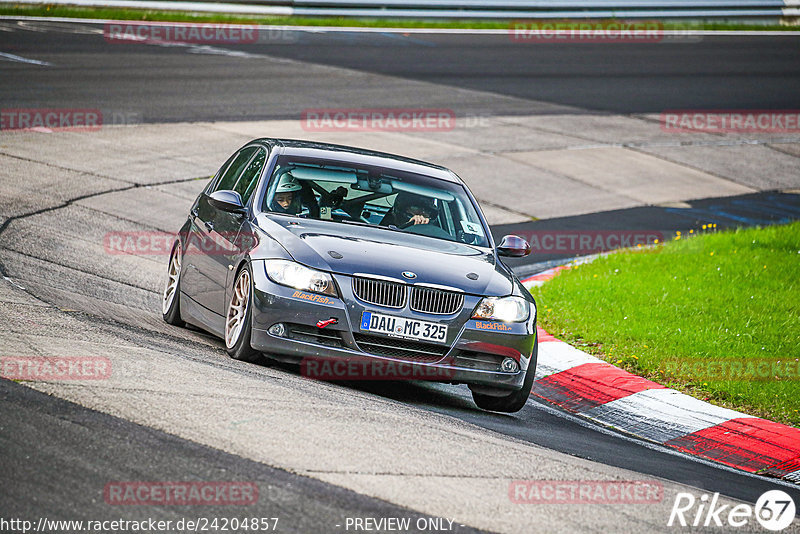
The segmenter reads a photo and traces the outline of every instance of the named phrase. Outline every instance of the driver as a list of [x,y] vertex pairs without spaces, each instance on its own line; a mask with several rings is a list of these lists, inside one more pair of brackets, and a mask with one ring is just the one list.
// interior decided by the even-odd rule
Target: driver
[[399,227],[414,225],[430,224],[437,216],[437,209],[434,199],[413,193],[407,192],[400,192],[395,199],[394,205],[381,222],[381,225],[387,226],[392,225]]
[[269,206],[270,210],[280,213],[296,215],[302,210],[300,194],[302,187],[295,177],[293,177],[290,173],[286,173],[281,177]]

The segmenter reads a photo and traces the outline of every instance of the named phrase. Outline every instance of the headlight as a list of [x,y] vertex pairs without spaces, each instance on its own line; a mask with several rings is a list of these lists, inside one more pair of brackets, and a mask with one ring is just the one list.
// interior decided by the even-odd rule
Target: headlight
[[328,274],[323,272],[308,268],[298,263],[285,260],[266,260],[265,265],[267,276],[275,283],[300,290],[329,295],[338,296],[332,277]]
[[476,308],[472,316],[473,319],[485,319],[496,320],[504,322],[518,322],[525,321],[529,315],[529,303],[524,298],[513,296],[505,297],[487,297],[482,299]]

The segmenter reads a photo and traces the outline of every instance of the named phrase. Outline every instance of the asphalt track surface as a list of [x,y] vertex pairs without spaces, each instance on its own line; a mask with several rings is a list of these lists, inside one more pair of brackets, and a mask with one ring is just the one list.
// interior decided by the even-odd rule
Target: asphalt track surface
[[[636,45],[522,45],[511,43],[506,36],[417,36],[342,34],[301,34],[287,42],[231,47],[249,55],[260,53],[441,84],[443,93],[409,94],[400,86],[359,87],[331,92],[324,80],[304,79],[302,71],[266,72],[253,63],[226,61],[227,56],[206,49],[195,60],[168,47],[109,45],[79,25],[54,25],[35,31],[0,32],[0,51],[52,63],[54,68],[37,70],[18,62],[0,62],[2,107],[81,107],[134,112],[144,122],[269,118],[296,118],[305,107],[401,107],[405,106],[454,107],[446,87],[475,89],[513,98],[505,100],[458,102],[458,113],[524,113],[602,110],[630,113],[687,107],[785,109],[796,107],[800,86],[800,48],[794,38],[704,38],[698,43]],[[77,513],[88,518],[104,510],[93,491],[105,480],[131,478],[142,480],[185,476],[242,478],[261,481],[274,489],[269,498],[299,531],[323,531],[331,522],[348,515],[402,515],[416,518],[416,513],[321,482],[300,477],[111,416],[2,382],[2,428],[4,487],[0,499],[4,515]],[[349,384],[352,391],[462,421],[515,440],[751,502],[765,490],[780,487],[800,503],[800,490],[712,465],[588,425],[549,406],[532,401],[519,413],[509,416],[478,412],[465,389],[440,385],[404,384]],[[196,358],[213,366],[223,344],[196,333],[161,328],[151,335],[153,311],[140,303],[158,306],[157,292],[142,297],[137,287],[114,286],[118,301],[130,298],[134,312],[117,320],[92,313],[76,313],[78,324],[104,329],[109,336],[137,344],[186,349],[199,342]],[[44,303],[63,309],[93,309],[80,296],[44,285],[27,289]],[[16,253],[5,256],[6,275],[29,274],[43,265]],[[90,274],[59,268],[55,271],[88,292],[96,281]],[[21,235],[0,235],[4,248],[19,250]],[[256,366],[254,373],[297,373],[292,368]],[[92,496],[76,502],[75,488]],[[3,224],[3,234],[16,224]]]
[[[22,29],[9,22],[14,31],[0,31],[0,51],[52,63],[54,68],[33,70],[4,61],[0,89],[4,107],[63,107],[92,108],[136,113],[141,120],[149,122],[297,118],[303,109],[325,107],[444,107],[460,113],[513,114],[549,113],[570,108],[575,112],[657,113],[678,109],[795,109],[800,91],[800,47],[795,36],[690,36],[649,43],[602,43],[540,44],[515,42],[507,35],[445,35],[349,32],[320,33],[263,31],[257,43],[197,47],[188,58],[171,46],[151,47],[133,43],[112,43],[99,39],[103,26],[26,23]],[[332,77],[320,78],[319,72],[287,69],[277,70],[254,61],[244,68],[224,54],[228,51],[257,58],[259,54],[438,84],[439,94],[410,93],[396,86],[370,87],[353,78],[344,91]],[[459,95],[446,88],[476,90],[507,97],[506,101],[459,101]]]
[[[260,488],[258,501],[247,509],[247,517],[278,518],[279,531],[303,533],[325,530],[333,531],[345,524],[347,517],[405,517],[414,522],[425,516],[392,504],[360,495],[350,491],[235,456],[52,397],[6,380],[0,380],[0,397],[3,409],[0,413],[0,440],[3,452],[0,462],[6,490],[0,493],[0,507],[4,517],[95,519],[107,517],[108,511],[103,489],[109,480],[185,480],[188,473],[199,480],[221,480],[254,483]],[[183,518],[243,518],[243,514],[233,506],[162,506],[146,508],[118,506],[113,518],[139,521],[149,518],[176,523]],[[480,532],[458,524],[455,532]]]

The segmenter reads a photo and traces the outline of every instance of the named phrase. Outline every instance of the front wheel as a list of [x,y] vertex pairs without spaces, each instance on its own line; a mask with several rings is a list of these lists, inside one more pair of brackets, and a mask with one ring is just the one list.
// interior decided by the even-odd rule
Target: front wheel
[[522,388],[507,395],[503,396],[493,396],[472,392],[473,399],[477,406],[484,410],[500,412],[513,413],[522,409],[525,405],[530,395],[535,376],[538,352],[538,340],[534,347],[532,355],[525,377]]
[[252,328],[251,323],[252,309],[252,277],[249,265],[245,265],[239,272],[236,278],[226,316],[225,329],[225,340],[227,353],[234,359],[252,363],[258,361],[262,355],[251,347],[251,336]]
[[163,319],[169,324],[177,326],[184,326],[185,322],[181,319],[180,312],[180,286],[181,266],[182,258],[180,241],[177,241],[173,247],[169,262],[167,279],[162,297],[162,311]]

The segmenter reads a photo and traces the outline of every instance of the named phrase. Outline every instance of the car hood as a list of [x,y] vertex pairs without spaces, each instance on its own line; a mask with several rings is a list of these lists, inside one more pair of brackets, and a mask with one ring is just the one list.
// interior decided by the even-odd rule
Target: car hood
[[470,294],[489,296],[509,295],[513,287],[512,276],[506,267],[496,261],[492,250],[392,230],[289,217],[260,214],[257,224],[281,243],[295,260],[310,267],[344,275],[369,274],[404,280],[403,272],[413,272],[417,277],[406,281],[410,283],[430,284],[458,288]]

